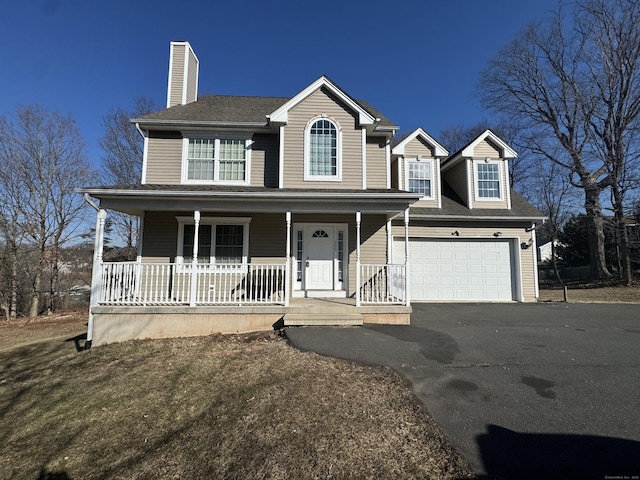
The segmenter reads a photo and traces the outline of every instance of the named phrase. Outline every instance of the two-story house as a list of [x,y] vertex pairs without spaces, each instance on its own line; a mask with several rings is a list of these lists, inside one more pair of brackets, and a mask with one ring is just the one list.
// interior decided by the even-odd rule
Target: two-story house
[[[489,130],[453,156],[420,128],[399,142],[393,142],[398,127],[369,104],[352,97],[324,75],[292,97],[197,96],[199,61],[188,42],[171,42],[167,108],[132,120],[145,140],[141,184],[78,189],[98,211],[88,341],[98,344],[136,338],[260,330],[279,325],[324,324],[409,323],[411,301],[535,301],[538,292],[535,265],[535,224],[543,219],[540,213],[509,188],[508,162],[516,153]],[[139,254],[136,262],[102,262],[102,239],[107,209],[140,216]]]

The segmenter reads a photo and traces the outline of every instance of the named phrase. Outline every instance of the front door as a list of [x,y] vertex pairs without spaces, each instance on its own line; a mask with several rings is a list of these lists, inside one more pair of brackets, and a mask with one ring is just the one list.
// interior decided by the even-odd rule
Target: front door
[[335,226],[327,226],[309,225],[306,229],[306,253],[307,257],[303,265],[305,265],[305,286],[307,290],[334,290],[335,229]]

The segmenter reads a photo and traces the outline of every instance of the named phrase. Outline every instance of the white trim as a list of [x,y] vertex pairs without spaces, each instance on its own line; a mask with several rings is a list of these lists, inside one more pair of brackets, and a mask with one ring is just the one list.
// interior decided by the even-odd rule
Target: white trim
[[466,157],[473,157],[475,148],[479,143],[489,138],[492,142],[497,144],[502,150],[501,155],[502,158],[515,158],[518,154],[507,144],[490,130],[486,130],[466,146],[460,153],[461,156]]
[[441,159],[437,158],[435,163],[436,165],[436,175],[438,188],[437,197],[438,208],[442,208],[442,183],[440,165],[441,167]]
[[[409,190],[410,186],[409,177],[410,168],[410,163],[427,163],[429,166],[429,174],[431,196],[422,195],[421,200],[435,200],[434,175],[435,170],[434,165],[434,158],[407,157],[403,157],[405,164],[405,180],[406,190],[410,191]],[[419,192],[411,192],[414,193],[421,193]]]
[[389,189],[391,188],[391,155],[390,140],[388,140],[385,144],[385,151],[386,173],[386,188]]
[[473,209],[473,198],[475,194],[473,192],[473,171],[471,163],[472,163],[470,159],[465,159],[466,165],[467,187],[467,201],[469,209]]
[[[337,182],[342,182],[342,129],[336,118],[329,115],[322,114],[316,116],[309,120],[304,130],[304,181]],[[311,156],[310,153],[310,130],[313,125],[320,120],[324,120],[330,122],[336,130],[336,175],[311,175],[309,172]]]
[[141,184],[146,184],[147,169],[148,163],[149,136],[145,130],[144,138],[143,157],[143,161],[141,173]]
[[[245,135],[209,135],[201,132],[196,134],[183,132],[182,153],[181,184],[188,184],[243,185],[250,185],[251,159],[251,153],[254,143],[253,138]],[[223,180],[219,180],[220,168],[220,140],[244,140],[245,144],[245,179],[241,181]],[[214,141],[213,174],[214,178],[210,180],[202,179],[188,179],[188,155],[189,141],[192,139],[206,139]]]
[[405,148],[408,143],[413,140],[419,136],[425,140],[429,144],[434,148],[434,157],[446,157],[450,154],[447,150],[421,128],[418,128],[412,132],[404,139],[392,149],[392,153],[396,155],[405,155]]
[[285,128],[282,124],[279,129],[280,134],[279,143],[279,173],[278,188],[284,188],[284,140]]
[[355,212],[356,232],[356,286],[355,291],[356,303],[356,307],[361,307],[361,291],[360,293],[361,281],[360,261],[361,247],[360,245],[361,241],[361,211]]
[[361,127],[362,151],[362,189],[365,190],[367,189],[367,154],[366,129]]
[[172,83],[172,77],[174,53],[174,45],[178,44],[175,42],[171,42],[170,45],[169,66],[168,71],[167,96],[166,108],[170,108],[171,93]]
[[531,247],[533,256],[534,284],[534,294],[536,299],[540,297],[539,290],[538,262],[537,240],[536,224],[532,222],[531,229],[531,235],[532,243]]
[[[505,181],[504,160],[500,159],[486,158],[472,158],[473,184],[473,200],[479,202],[492,202],[504,201],[505,197]],[[499,193],[499,197],[479,197],[479,188],[478,165],[481,164],[498,165]]]
[[[212,225],[211,252],[209,261],[209,265],[213,268],[215,267],[215,237],[216,233],[215,228],[218,225],[243,225],[243,253],[242,264],[248,263],[249,237],[249,227],[252,217],[204,217],[200,216],[198,225]],[[186,263],[182,253],[184,245],[184,226],[188,224],[195,224],[194,216],[175,216],[178,223],[178,229],[177,250],[175,259],[175,263],[180,264]],[[196,212],[200,215],[200,211]],[[197,237],[194,241],[197,242]]]
[[289,110],[296,106],[310,95],[320,88],[325,87],[339,99],[358,114],[358,119],[359,125],[373,125],[378,120],[367,112],[325,76],[322,76],[276,110],[267,116],[271,122],[283,123],[287,123]]
[[509,165],[508,160],[504,160],[504,164],[505,186],[505,190],[507,202],[507,207],[510,211],[511,207],[511,195],[510,178]]

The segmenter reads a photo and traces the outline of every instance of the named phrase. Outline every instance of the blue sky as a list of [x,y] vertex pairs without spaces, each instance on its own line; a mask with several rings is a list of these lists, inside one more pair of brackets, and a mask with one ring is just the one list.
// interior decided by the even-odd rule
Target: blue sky
[[39,104],[75,118],[86,141],[90,158],[98,166],[101,153],[97,141],[103,135],[102,117],[115,107],[131,108],[137,95],[152,97],[160,107],[165,107],[169,48],[170,40],[188,40],[200,59],[200,93],[239,95],[293,96],[324,73],[352,96],[369,102],[407,132],[420,125],[436,137],[446,125],[471,124],[489,116],[473,96],[479,73],[496,51],[531,21],[541,20],[557,3],[553,0],[330,1],[281,1],[109,0],[9,0],[2,6],[2,27],[0,31],[0,115],[12,114],[20,104]]

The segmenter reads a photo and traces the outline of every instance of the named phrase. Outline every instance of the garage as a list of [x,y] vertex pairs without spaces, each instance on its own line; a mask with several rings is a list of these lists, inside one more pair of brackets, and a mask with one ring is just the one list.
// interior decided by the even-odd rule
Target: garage
[[[516,299],[513,242],[507,239],[449,239],[409,237],[410,276],[410,295],[412,301],[511,301]],[[401,262],[404,257],[404,238],[395,238],[393,246],[394,261]]]

